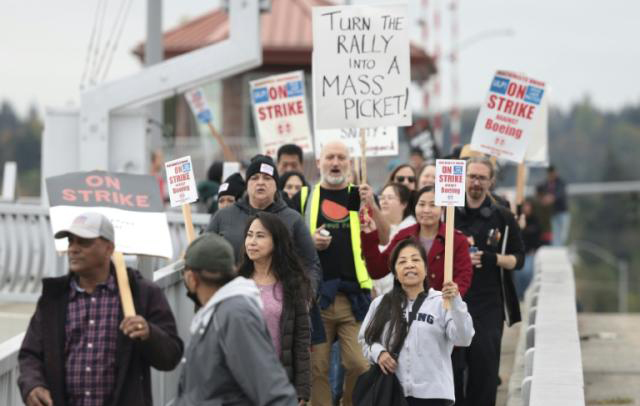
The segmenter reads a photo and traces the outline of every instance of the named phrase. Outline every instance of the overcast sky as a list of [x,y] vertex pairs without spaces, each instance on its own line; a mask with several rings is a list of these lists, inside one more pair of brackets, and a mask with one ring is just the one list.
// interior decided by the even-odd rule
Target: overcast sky
[[[640,33],[638,21],[640,2],[624,0],[458,0],[459,8],[460,43],[468,45],[461,50],[459,58],[460,98],[462,105],[478,105],[485,96],[493,73],[499,68],[525,72],[551,85],[551,103],[565,107],[589,94],[597,106],[612,110],[627,104],[640,102],[640,47],[637,43]],[[2,0],[0,12],[0,99],[9,99],[23,115],[30,104],[36,104],[39,109],[77,105],[79,89],[98,0]],[[108,4],[103,33],[103,40],[108,36],[121,2],[133,1],[107,80],[121,77],[140,70],[140,63],[129,51],[145,37],[146,0],[105,0]],[[218,0],[164,0],[164,26],[169,29],[188,17],[194,17],[216,7]],[[446,108],[450,101],[450,64],[446,61],[442,63],[443,104]],[[442,28],[443,48],[445,55],[451,50],[449,20],[445,11]],[[410,0],[411,16],[418,15],[421,0]],[[429,0],[430,5],[438,3],[446,10],[451,0]],[[386,1],[352,0],[356,3],[390,3]],[[511,30],[512,35],[486,35]],[[413,36],[419,38],[417,26]]]

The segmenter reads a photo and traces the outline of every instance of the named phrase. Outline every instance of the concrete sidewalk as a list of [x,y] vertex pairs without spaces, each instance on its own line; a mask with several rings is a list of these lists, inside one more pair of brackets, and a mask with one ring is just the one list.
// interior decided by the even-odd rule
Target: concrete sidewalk
[[578,318],[585,386],[585,400],[587,405],[619,405],[640,406],[640,314],[636,313],[621,314],[589,313],[579,313]]

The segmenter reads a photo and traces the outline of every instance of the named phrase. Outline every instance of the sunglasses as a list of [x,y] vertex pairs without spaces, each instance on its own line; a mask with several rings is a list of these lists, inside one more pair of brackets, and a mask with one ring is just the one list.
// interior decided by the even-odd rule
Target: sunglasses
[[416,178],[415,176],[397,176],[396,175],[395,180],[400,183],[404,183],[405,181],[406,180],[411,183],[415,182]]

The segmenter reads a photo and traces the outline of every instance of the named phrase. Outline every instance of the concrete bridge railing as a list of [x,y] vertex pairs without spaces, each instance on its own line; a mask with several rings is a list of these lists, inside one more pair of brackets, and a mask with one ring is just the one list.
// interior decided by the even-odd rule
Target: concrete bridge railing
[[533,280],[525,296],[524,315],[512,378],[510,382],[508,406],[585,406],[584,383],[580,343],[577,320],[575,284],[573,269],[567,249],[559,247],[543,247],[536,253]]
[[[48,208],[42,206],[23,204],[0,204],[0,296],[3,300],[14,301],[30,301],[35,302],[40,294],[42,278],[47,277],[65,275],[68,266],[66,256],[58,254],[55,250],[49,216]],[[166,212],[173,246],[174,257],[171,261],[176,261],[186,247],[186,234],[182,214],[178,212]],[[209,219],[209,214],[193,214],[193,222],[197,234],[207,226]],[[168,263],[168,261],[152,260],[149,271]],[[143,270],[140,266],[136,267]]]

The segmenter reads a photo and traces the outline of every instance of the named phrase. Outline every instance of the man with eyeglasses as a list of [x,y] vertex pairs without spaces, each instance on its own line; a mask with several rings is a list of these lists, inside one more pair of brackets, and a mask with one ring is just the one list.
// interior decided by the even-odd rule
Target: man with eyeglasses
[[107,218],[97,213],[84,213],[74,219],[70,227],[55,234],[55,238],[68,238],[69,275],[43,279],[43,291],[23,341],[18,357],[20,375],[17,381],[26,406],[49,406],[53,405],[90,406],[152,405],[150,367],[166,371],[174,369],[182,358],[183,344],[178,336],[174,317],[161,289],[135,271],[127,270],[137,315],[123,318],[114,265],[110,260],[115,243],[113,226]]
[[[494,176],[494,168],[492,162],[487,157],[472,157],[467,160],[466,203],[464,207],[456,207],[455,228],[467,235],[473,248],[470,254],[474,269],[472,283],[465,297],[474,325],[476,333],[470,347],[455,350],[453,358],[456,393],[456,405],[493,406],[496,400],[501,344],[504,321],[510,326],[521,320],[519,305],[511,272],[522,267],[524,260],[524,248],[519,227],[513,215],[508,209],[497,203],[490,193],[490,189]],[[464,367],[468,369],[468,379],[464,393]]]

